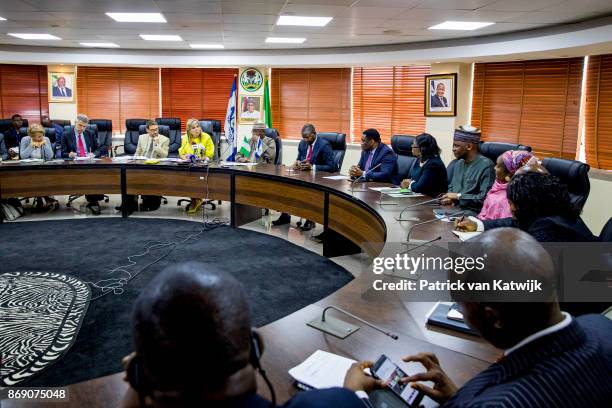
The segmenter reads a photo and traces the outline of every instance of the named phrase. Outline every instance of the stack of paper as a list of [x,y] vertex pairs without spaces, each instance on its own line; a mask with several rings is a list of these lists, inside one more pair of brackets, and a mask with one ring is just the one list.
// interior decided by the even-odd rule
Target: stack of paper
[[467,232],[454,230],[452,231],[461,241],[465,241],[478,235],[482,233],[478,231],[474,232]]
[[352,364],[357,361],[327,352],[318,350],[303,362],[287,372],[299,383],[311,388],[317,389],[343,386],[345,375]]

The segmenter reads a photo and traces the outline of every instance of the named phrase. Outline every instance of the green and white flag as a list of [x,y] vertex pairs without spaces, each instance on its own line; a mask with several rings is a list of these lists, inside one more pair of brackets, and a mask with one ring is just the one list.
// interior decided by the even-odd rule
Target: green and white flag
[[245,135],[240,146],[239,151],[244,157],[249,157],[250,153],[250,139]]

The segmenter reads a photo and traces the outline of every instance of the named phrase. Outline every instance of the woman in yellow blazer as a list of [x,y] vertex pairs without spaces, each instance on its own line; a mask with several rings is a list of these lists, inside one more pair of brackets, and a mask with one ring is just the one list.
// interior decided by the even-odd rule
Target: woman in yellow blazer
[[[181,145],[178,152],[182,160],[189,160],[192,155],[196,156],[199,159],[203,159],[206,157],[211,161],[213,157],[215,147],[211,136],[201,130],[200,124],[198,120],[193,118],[187,120],[186,128],[186,132],[183,136],[182,134]],[[186,209],[188,214],[194,214],[199,210],[202,204],[202,198],[192,198],[191,197],[191,202]]]

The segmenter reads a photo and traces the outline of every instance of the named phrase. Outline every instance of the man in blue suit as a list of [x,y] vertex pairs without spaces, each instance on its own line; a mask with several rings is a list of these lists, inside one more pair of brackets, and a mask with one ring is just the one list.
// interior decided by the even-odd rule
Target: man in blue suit
[[[272,408],[276,406],[257,394],[257,373],[267,380],[261,361],[265,340],[252,325],[247,295],[242,285],[229,273],[211,265],[190,262],[171,266],[157,275],[141,293],[135,303],[132,318],[134,352],[125,358],[126,380],[130,383],[121,407],[183,407]],[[284,404],[282,408],[308,408],[323,407],[346,408],[365,408],[364,403],[352,389],[337,387],[300,393]],[[272,395],[272,385],[268,383]]]
[[55,97],[65,97],[67,98],[72,97],[72,92],[70,88],[66,87],[66,81],[65,77],[61,76],[57,79],[57,85],[52,87],[52,96]]
[[[402,381],[423,392],[444,407],[561,407],[609,407],[612,399],[612,321],[603,315],[595,314],[573,317],[560,309],[555,288],[559,281],[551,256],[535,239],[525,232],[512,228],[500,228],[485,232],[468,242],[477,244],[464,250],[474,250],[469,255],[486,256],[483,270],[473,269],[454,276],[465,284],[489,283],[492,289],[494,280],[511,281],[522,283],[532,280],[541,283],[542,290],[531,292],[474,291],[452,292],[453,297],[459,302],[464,320],[486,340],[504,352],[500,359],[459,388],[453,382],[444,371],[438,358],[433,353],[422,353],[404,358],[405,362],[420,362],[428,371],[405,377]],[[360,370],[351,370],[351,384],[360,384],[365,392],[377,385]],[[433,388],[420,382],[433,381]]]
[[396,155],[390,147],[381,142],[381,138],[379,132],[375,129],[368,129],[363,132],[361,142],[362,154],[358,166],[352,166],[349,171],[350,177],[359,178],[365,181],[371,181],[391,183],[397,159]]
[[[324,172],[332,172],[336,171],[334,161],[334,157],[331,145],[327,140],[318,138],[316,132],[314,125],[310,124],[305,124],[302,129],[302,139],[298,146],[298,155],[293,167],[295,170],[306,171],[314,170]],[[278,219],[272,222],[273,225],[277,226],[291,223],[289,213],[282,213]],[[302,227],[302,231],[308,231],[314,228],[314,222],[307,220]]]

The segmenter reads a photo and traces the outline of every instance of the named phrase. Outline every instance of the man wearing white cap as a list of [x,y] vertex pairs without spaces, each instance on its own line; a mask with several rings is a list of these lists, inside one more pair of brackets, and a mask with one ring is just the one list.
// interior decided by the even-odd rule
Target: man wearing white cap
[[252,132],[252,136],[249,142],[250,146],[250,152],[248,156],[239,151],[236,154],[236,161],[243,163],[257,163],[274,164],[276,156],[276,143],[273,139],[265,135],[265,130],[266,126],[263,122],[259,121],[253,125]]
[[486,195],[491,188],[495,180],[494,164],[491,160],[481,155],[479,151],[479,146],[481,133],[479,129],[469,126],[461,126],[454,132],[453,153],[458,160],[455,165],[453,175],[448,188],[449,192],[442,196],[441,203],[445,205],[457,205],[468,215],[477,215],[482,208]]

